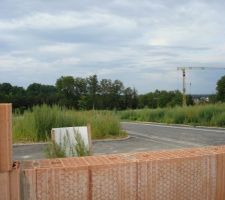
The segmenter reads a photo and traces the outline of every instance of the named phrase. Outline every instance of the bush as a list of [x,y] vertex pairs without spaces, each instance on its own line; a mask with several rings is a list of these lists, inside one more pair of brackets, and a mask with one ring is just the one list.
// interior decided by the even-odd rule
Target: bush
[[70,138],[68,134],[64,139],[63,143],[59,145],[53,141],[50,140],[50,142],[45,150],[46,157],[49,158],[57,158],[70,157],[79,156],[77,157],[85,156],[89,156],[90,154],[90,152],[86,146],[80,134],[79,133],[75,133],[74,136],[77,143],[75,144],[71,144]]
[[118,112],[118,114],[122,120],[134,120],[154,122],[170,123],[181,124],[203,125],[208,126],[212,125],[215,126],[220,126],[225,127],[225,122],[224,124],[225,116],[225,104],[216,104],[212,105],[200,105],[185,107],[164,108],[150,109],[143,109],[123,111]]
[[125,136],[124,132],[121,132],[121,130],[118,116],[112,112],[102,111],[82,111],[68,110],[55,105],[51,107],[46,105],[39,106],[35,106],[30,110],[25,111],[23,115],[14,114],[13,123],[13,132],[14,142],[39,141],[46,141],[50,134],[52,128],[64,127],[77,126],[85,126],[89,123],[91,124],[92,132],[92,138],[95,139],[105,138],[112,137],[118,137]]
[[225,127],[225,112],[221,113],[217,115],[215,115],[213,116],[211,121],[211,125],[222,127]]
[[98,114],[93,115],[90,121],[92,130],[92,136],[97,139],[114,137],[119,136],[121,133],[120,123],[118,117],[112,114],[102,114],[98,113]]

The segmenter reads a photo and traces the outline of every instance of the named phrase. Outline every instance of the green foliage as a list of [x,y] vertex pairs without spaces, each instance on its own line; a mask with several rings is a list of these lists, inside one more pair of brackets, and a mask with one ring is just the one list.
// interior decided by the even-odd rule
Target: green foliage
[[78,132],[76,135],[75,133],[75,138],[76,142],[77,142],[75,146],[75,150],[76,154],[75,155],[79,157],[82,156],[86,156],[90,155],[90,151],[88,149],[85,145],[84,141],[83,141],[81,136]]
[[45,154],[47,158],[62,158],[66,157],[65,150],[61,148],[61,146],[52,141],[50,141],[45,150]]
[[[120,110],[128,109],[145,108],[145,107],[152,108],[174,107],[182,104],[182,94],[178,91],[161,91],[157,90],[140,96],[135,88],[128,87],[126,88],[120,80],[116,80],[106,79],[98,80],[97,75],[93,75],[86,78],[67,76],[62,76],[56,80],[55,86],[51,85],[45,85],[37,83],[33,83],[28,86],[26,90],[21,87],[13,86],[8,83],[4,83],[0,84],[0,102],[9,102],[13,103],[14,108],[19,108],[22,112],[28,108],[31,108],[35,105],[41,105],[43,104],[52,105],[56,104],[67,108],[80,110],[101,109],[111,110],[115,109]],[[187,96],[187,101],[188,105],[193,105],[192,96]]]
[[114,137],[120,136],[121,134],[120,128],[120,124],[119,120],[117,116],[113,114],[109,114],[109,112],[105,113],[98,112],[94,114],[94,118],[93,116],[90,121],[92,129],[92,132],[95,138],[98,139]]
[[120,126],[118,116],[111,112],[107,111],[78,111],[65,109],[55,105],[51,107],[46,105],[41,106],[36,106],[29,110],[25,111],[23,115],[18,114],[14,114],[13,121],[13,134],[14,142],[39,141],[46,141],[50,133],[52,128],[62,127],[79,126],[85,126],[89,123],[91,124],[92,132],[92,139],[101,138],[119,137],[124,136],[124,133],[120,131]]
[[98,78],[97,80],[97,75],[92,75],[94,76],[89,76],[87,79],[87,89],[89,93],[90,98],[91,100],[92,108],[95,109],[96,99],[96,95],[99,89]]
[[39,106],[37,106],[33,107],[32,112],[34,116],[35,128],[37,136],[37,139],[40,141],[46,140],[46,134],[49,134],[52,128],[54,127],[54,128],[71,125],[73,122],[72,117],[67,115],[66,116],[65,110],[62,109],[57,106],[54,106],[50,107],[44,104],[45,105]]
[[216,115],[213,116],[211,120],[211,125],[222,127],[225,127],[225,112],[221,112],[223,113],[220,113]]
[[186,108],[179,107],[169,108],[147,109],[129,110],[123,111],[119,111],[118,114],[122,120],[135,120],[139,121],[158,122],[164,123],[181,124],[201,125],[208,126],[218,126],[225,127],[225,104],[211,104],[207,105],[203,105],[184,107]]
[[49,139],[49,143],[46,149],[45,148],[45,153],[47,158],[62,158],[67,157],[66,151],[67,152],[68,150],[69,157],[79,156],[77,157],[85,156],[89,156],[90,154],[90,153],[83,140],[80,134],[79,133],[75,133],[74,135],[76,143],[77,144],[72,144],[70,140],[70,138],[68,134],[63,138],[63,143],[58,145],[58,144],[53,141],[50,141]]
[[178,91],[166,91],[162,90],[162,91],[157,90],[154,92],[152,92],[142,95],[139,96],[139,108],[145,108],[143,107],[153,108],[174,107],[182,104],[182,94]]
[[217,83],[217,89],[216,87],[217,91],[217,99],[223,102],[225,102],[225,76],[223,76]]
[[25,111],[23,115],[14,114],[13,119],[13,140],[16,141],[23,142],[34,141],[38,141],[38,138],[36,133],[34,116],[32,112],[29,110],[27,111]]

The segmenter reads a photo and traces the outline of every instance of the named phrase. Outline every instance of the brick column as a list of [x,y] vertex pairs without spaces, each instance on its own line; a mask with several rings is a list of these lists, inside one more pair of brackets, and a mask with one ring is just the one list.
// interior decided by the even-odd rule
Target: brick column
[[0,104],[0,172],[9,172],[11,169],[12,171],[12,104]]

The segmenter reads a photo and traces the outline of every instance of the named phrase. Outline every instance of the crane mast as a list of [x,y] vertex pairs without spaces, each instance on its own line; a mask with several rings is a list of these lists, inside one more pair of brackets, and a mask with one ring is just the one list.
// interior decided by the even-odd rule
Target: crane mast
[[178,67],[177,70],[181,70],[182,72],[183,84],[182,93],[183,91],[182,96],[182,104],[184,108],[187,104],[186,99],[186,70],[225,70],[225,68],[211,67]]

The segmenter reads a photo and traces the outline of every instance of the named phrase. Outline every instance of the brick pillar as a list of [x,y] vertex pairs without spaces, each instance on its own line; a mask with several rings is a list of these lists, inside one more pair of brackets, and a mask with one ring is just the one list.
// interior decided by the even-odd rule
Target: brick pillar
[[217,155],[217,182],[216,186],[217,184],[216,196],[216,200],[224,200],[225,198],[225,153],[222,153]]
[[0,172],[8,172],[12,170],[12,104],[0,104]]

